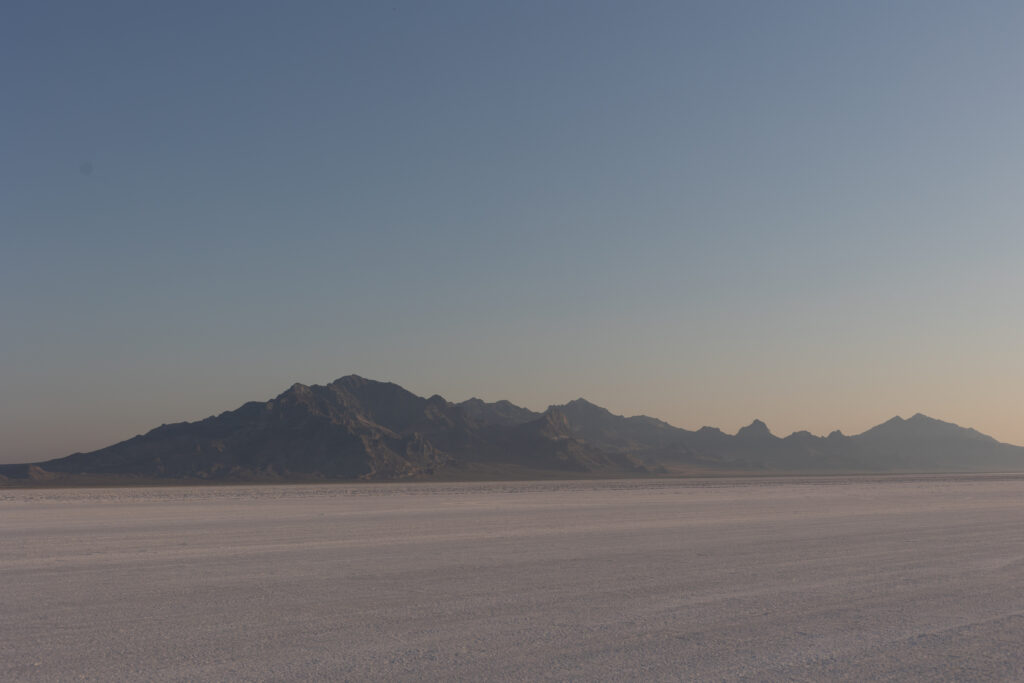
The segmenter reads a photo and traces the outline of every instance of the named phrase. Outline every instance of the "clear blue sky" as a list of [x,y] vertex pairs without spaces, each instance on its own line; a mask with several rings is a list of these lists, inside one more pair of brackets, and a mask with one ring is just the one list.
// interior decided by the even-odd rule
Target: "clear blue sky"
[[349,372],[397,382],[420,394],[509,400],[537,409],[582,395],[621,414],[647,413],[689,429],[709,424],[731,431],[759,416],[779,435],[794,430],[857,432],[897,414],[924,412],[1024,445],[1024,4],[1017,2],[253,2],[32,2],[6,2],[0,18],[0,462],[41,459],[104,446],[169,421],[191,420],[277,394],[295,381],[323,384]]

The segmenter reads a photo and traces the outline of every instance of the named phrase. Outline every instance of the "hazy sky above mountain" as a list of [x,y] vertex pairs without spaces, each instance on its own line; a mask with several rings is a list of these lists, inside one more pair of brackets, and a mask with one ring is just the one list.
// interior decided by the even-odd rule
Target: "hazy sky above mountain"
[[349,372],[396,382],[420,394],[509,400],[537,410],[581,395],[620,414],[646,413],[690,429],[709,424],[731,431],[759,416],[779,435],[795,430],[859,432],[894,415],[921,412],[1024,445],[1024,87],[1024,4],[1017,2],[671,2],[216,2],[7,2],[0,25],[4,104],[0,122],[0,461],[35,460],[100,447],[170,421],[191,420],[277,394],[293,382],[325,383]]

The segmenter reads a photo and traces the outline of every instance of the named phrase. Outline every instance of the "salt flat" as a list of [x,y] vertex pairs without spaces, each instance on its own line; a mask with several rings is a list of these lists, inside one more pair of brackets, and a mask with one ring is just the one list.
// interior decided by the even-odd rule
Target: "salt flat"
[[136,489],[0,490],[0,680],[442,679],[707,680],[1024,680],[1024,478],[1017,476],[933,476],[919,477],[370,485],[267,486]]

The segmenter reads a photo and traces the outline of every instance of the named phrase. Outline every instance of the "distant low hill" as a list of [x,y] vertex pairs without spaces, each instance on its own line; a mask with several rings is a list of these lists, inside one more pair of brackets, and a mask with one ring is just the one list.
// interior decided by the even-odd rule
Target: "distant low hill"
[[349,375],[324,386],[296,384],[270,401],[247,403],[237,409],[198,422],[163,425],[143,435],[95,451],[32,464],[0,466],[0,477],[9,481],[221,480],[226,481],[466,479],[565,476],[650,476],[710,472],[1024,471],[1024,448],[1001,443],[979,432],[918,414],[906,420],[897,417],[853,437],[835,432],[824,438],[800,431],[780,439],[759,419],[731,435],[709,426],[692,432],[646,416],[621,417],[581,398],[539,413],[502,401],[488,403],[476,398],[454,404],[439,396],[419,397],[399,386]]

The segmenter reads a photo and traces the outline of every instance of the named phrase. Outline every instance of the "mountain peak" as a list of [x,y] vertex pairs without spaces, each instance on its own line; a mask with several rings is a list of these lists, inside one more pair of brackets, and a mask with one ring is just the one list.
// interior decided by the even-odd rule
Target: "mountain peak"
[[520,407],[506,400],[501,400],[490,403],[476,397],[474,397],[456,405],[464,411],[470,417],[486,424],[507,426],[522,424],[536,419],[541,415],[528,409]]
[[596,405],[581,397],[562,405],[549,406],[549,409],[556,408],[564,412],[571,422],[582,419],[603,419],[613,414],[603,407]]
[[582,409],[587,409],[600,408],[600,407],[585,399],[581,397],[568,402],[567,402],[564,407],[568,407]]
[[281,399],[290,398],[294,399],[299,398],[307,398],[312,396],[312,390],[310,386],[296,382],[278,396],[277,399]]
[[341,377],[335,380],[331,383],[332,385],[351,386],[359,386],[369,384],[379,384],[379,382],[365,378],[356,374],[350,374]]
[[908,419],[903,419],[897,416],[864,432],[861,436],[870,438],[889,437],[918,439],[923,438],[943,440],[948,441],[952,439],[966,439],[996,443],[995,439],[979,432],[974,429],[962,427],[956,424],[930,417],[921,413],[917,413]]
[[748,426],[741,428],[735,436],[743,438],[764,438],[773,436],[765,423],[759,419],[754,419]]

